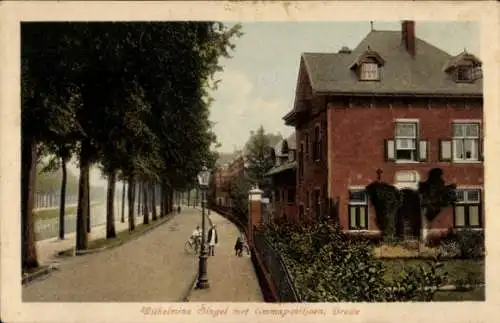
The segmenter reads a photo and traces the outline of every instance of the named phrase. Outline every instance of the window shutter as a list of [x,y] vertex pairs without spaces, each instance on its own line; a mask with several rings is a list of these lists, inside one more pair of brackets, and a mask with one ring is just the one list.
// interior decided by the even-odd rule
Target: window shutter
[[484,139],[480,138],[482,139],[479,139],[479,143],[478,147],[479,151],[479,155],[478,153],[479,159],[480,161],[484,161]]
[[419,160],[422,161],[427,161],[428,159],[428,141],[426,140],[421,140],[419,144]]
[[452,141],[450,140],[440,140],[439,151],[440,149],[439,156],[440,161],[451,161],[452,159]]
[[395,144],[394,140],[385,140],[385,153],[386,161],[391,161],[395,160]]

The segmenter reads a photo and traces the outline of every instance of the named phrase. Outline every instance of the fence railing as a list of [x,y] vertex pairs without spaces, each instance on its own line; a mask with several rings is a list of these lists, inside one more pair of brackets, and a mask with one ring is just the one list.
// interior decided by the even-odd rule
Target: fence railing
[[254,231],[254,246],[256,250],[262,258],[264,265],[271,276],[276,288],[280,302],[301,302],[300,297],[295,288],[292,277],[279,252],[274,249],[271,244],[266,238],[263,233],[259,231]]

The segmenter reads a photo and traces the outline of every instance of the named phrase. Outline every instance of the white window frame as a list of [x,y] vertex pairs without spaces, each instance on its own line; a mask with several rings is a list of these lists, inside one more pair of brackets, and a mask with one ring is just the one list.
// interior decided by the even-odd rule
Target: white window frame
[[360,79],[366,81],[376,81],[380,79],[380,75],[379,66],[377,63],[371,62],[369,63],[362,63],[361,66],[360,75]]
[[[369,220],[369,216],[368,212],[369,208],[368,205],[368,195],[367,195],[365,187],[357,186],[351,186],[349,187],[348,188],[348,225],[349,231],[364,231],[368,230],[369,226],[368,222]],[[362,227],[355,227],[352,225],[351,218],[351,207],[362,207],[366,210],[364,215],[365,219],[365,227],[361,228]],[[355,191],[363,191],[364,193],[365,200],[363,201],[351,201],[350,196],[351,192]]]
[[[482,205],[483,189],[480,187],[457,187],[456,192],[460,191],[464,191],[464,200],[457,200],[455,203],[453,213],[453,224],[454,228],[459,229],[476,229],[481,230],[483,229],[482,212]],[[460,206],[464,207],[473,206],[475,205],[478,207],[478,225],[472,226],[467,224],[468,221],[470,224],[470,219],[467,219],[464,214],[464,221],[467,223],[462,226],[456,226],[456,208]],[[472,192],[470,191],[474,191],[479,193],[479,200],[468,200],[468,192]]]
[[[457,81],[460,82],[470,82],[474,80],[474,68],[471,66],[457,66],[456,77]],[[467,76],[467,78],[461,78],[459,77],[463,75]]]
[[[460,163],[476,163],[481,162],[480,157],[481,149],[481,120],[452,120],[452,161]],[[456,136],[454,132],[457,125],[462,126],[470,126],[474,125],[478,127],[477,136],[469,136],[465,133],[460,136]],[[465,144],[465,140],[473,140],[474,144],[472,150],[472,156],[468,159],[466,155]],[[460,143],[462,144],[463,156],[458,156],[459,151],[458,144]],[[466,132],[466,128],[465,127],[463,131]]]
[[[395,161],[401,163],[419,163],[418,149],[417,145],[419,145],[419,119],[396,119],[394,126],[394,153]],[[398,124],[414,125],[414,135],[410,136],[400,136],[397,134]],[[402,159],[398,158],[398,150],[408,150],[412,151],[412,159]],[[401,142],[408,141],[413,139],[413,147],[405,148],[398,144]]]

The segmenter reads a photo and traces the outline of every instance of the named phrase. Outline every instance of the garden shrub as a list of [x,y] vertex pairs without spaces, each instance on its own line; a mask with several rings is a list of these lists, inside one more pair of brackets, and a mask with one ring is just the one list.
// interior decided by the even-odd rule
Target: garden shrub
[[385,269],[384,264],[374,256],[373,247],[366,241],[350,239],[342,231],[338,223],[331,221],[321,221],[306,229],[297,225],[287,224],[268,226],[266,234],[269,240],[282,255],[292,275],[297,291],[300,295],[302,300],[308,302],[379,302],[390,301],[431,300],[436,290],[444,281],[444,277],[435,270],[441,265],[436,261],[416,269],[411,269],[402,272],[402,276],[394,282],[388,282],[384,277]]
[[458,231],[454,230],[450,230],[448,234],[442,239],[441,244],[441,249],[450,256],[454,257],[467,258],[478,258],[483,256],[485,248],[484,231],[478,231],[467,229]]

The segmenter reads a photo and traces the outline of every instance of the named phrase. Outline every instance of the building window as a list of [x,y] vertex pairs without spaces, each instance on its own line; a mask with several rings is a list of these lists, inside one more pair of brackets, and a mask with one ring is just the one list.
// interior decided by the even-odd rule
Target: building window
[[479,161],[479,129],[480,125],[477,123],[454,123],[453,126],[453,159],[456,161]]
[[473,80],[473,68],[468,66],[459,66],[457,69],[456,73],[457,81],[465,82],[469,82]]
[[315,161],[319,161],[320,159],[321,144],[320,135],[320,130],[319,126],[316,126],[314,132],[314,136],[313,141],[314,139],[313,146],[313,160]]
[[417,161],[417,122],[396,122],[395,145],[395,160]]
[[457,196],[457,200],[454,207],[454,226],[457,228],[477,228],[481,227],[481,191],[478,189],[458,189],[456,192]]
[[372,80],[379,80],[379,67],[377,63],[363,63],[361,66],[361,70],[360,79],[369,81]]
[[353,230],[368,229],[368,201],[366,192],[362,189],[353,189],[349,191],[348,213],[349,215],[349,229]]
[[296,193],[295,188],[290,188],[292,189],[288,189],[287,198],[288,203],[294,203],[295,201],[295,197]]

